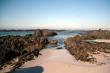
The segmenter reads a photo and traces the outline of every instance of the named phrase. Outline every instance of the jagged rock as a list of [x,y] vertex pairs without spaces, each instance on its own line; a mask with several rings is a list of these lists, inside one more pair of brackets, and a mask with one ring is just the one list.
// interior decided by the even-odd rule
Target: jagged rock
[[42,30],[43,37],[44,36],[54,36],[58,34],[54,31],[46,29]]
[[[93,63],[97,61],[96,60],[95,58],[89,58],[90,54],[93,54],[97,52],[97,51],[102,52],[109,53],[110,51],[110,43],[98,42],[94,42],[86,41],[86,40],[103,38],[105,39],[110,37],[108,37],[110,33],[109,31],[97,30],[99,31],[94,31],[90,32],[87,34],[81,36],[77,36],[68,38],[64,41],[65,47],[73,56],[74,54],[74,56],[77,60],[86,61]],[[107,34],[105,36],[105,33],[109,33]],[[102,37],[99,37],[100,36]],[[93,38],[94,37],[96,38]]]
[[40,54],[38,52],[43,48],[44,48],[47,43],[48,40],[47,37],[43,36],[42,34],[42,30],[39,30],[38,32],[31,35],[21,36],[13,36],[9,35],[11,36],[6,36],[0,37],[0,64],[2,64],[9,61],[14,58],[18,56],[21,56],[27,53],[34,53],[32,51],[36,49],[40,50],[39,51],[35,53],[38,53],[39,54],[34,54],[34,55],[38,56],[36,55]]
[[82,34],[83,38],[88,39],[110,39],[110,31],[106,30],[104,30],[98,29],[100,30],[90,31],[89,31],[83,35]]

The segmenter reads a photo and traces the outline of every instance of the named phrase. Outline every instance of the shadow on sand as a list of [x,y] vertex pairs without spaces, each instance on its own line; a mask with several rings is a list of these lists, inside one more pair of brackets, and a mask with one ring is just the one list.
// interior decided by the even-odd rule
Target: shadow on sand
[[34,67],[26,68],[18,69],[11,73],[43,73],[43,67],[39,66]]

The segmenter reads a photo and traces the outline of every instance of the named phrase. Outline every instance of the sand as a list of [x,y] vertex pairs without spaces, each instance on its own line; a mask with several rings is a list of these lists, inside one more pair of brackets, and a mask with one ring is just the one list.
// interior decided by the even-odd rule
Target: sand
[[44,72],[42,73],[109,73],[110,71],[110,65],[99,66],[89,67],[85,67],[73,65],[69,65],[64,63],[56,62],[49,62],[51,63],[47,63],[42,65],[44,68]]
[[[54,48],[47,48],[49,49],[44,49],[39,53],[43,54],[41,55],[37,58],[34,59],[36,60],[29,61],[27,62],[22,66],[23,68],[36,66],[36,65],[40,65],[51,62],[61,62],[70,64],[74,64],[73,60],[74,61],[76,61],[74,57],[70,55],[68,51],[65,49],[58,50]],[[31,65],[30,66],[30,64],[31,64]]]
[[108,54],[109,59],[105,59],[102,54],[102,53],[96,56],[100,62],[102,62],[106,63],[105,65],[101,65],[91,64],[87,62],[84,63],[84,62],[79,61],[75,60],[75,58],[71,55],[70,54],[66,49],[62,49],[58,50],[57,49],[49,48],[50,49],[45,49],[41,51],[42,55],[37,58],[34,58],[36,59],[25,63],[22,67],[23,68],[38,66],[44,67],[42,68],[44,69],[43,73],[99,73],[97,72],[102,73],[109,73],[110,71],[110,57]]
[[[34,60],[29,61],[25,63],[20,67],[23,68],[27,68],[31,67],[40,66],[43,68],[43,72],[41,73],[110,73],[110,54],[101,53],[93,56],[96,57],[98,60],[99,64],[89,64],[91,63],[74,60],[76,59],[65,49],[60,49],[50,48],[46,48],[48,49],[44,49],[39,52],[43,55],[40,55],[37,59],[35,56]],[[10,67],[11,66],[7,66],[6,68],[0,71],[0,73],[5,73],[3,72],[9,71]],[[102,65],[99,63],[104,63],[106,64]]]
[[99,42],[103,42],[110,43],[110,40],[106,39],[97,39],[92,41]]
[[[43,54],[41,55],[37,58],[35,56],[35,59],[27,62],[20,67],[23,68],[27,68],[31,67],[40,66],[43,68],[43,73],[99,73],[97,72],[102,73],[109,73],[110,71],[110,57],[108,54],[108,58],[106,61],[104,57],[102,59],[102,55],[95,56],[101,60],[101,62],[105,62],[106,63],[105,65],[101,65],[91,64],[87,62],[83,63],[85,62],[75,60],[75,58],[71,55],[70,54],[66,49],[60,49],[60,50],[53,48],[47,48],[49,49],[44,49],[39,53]],[[3,72],[3,69],[0,73],[2,73],[6,72],[6,70],[5,68]],[[7,70],[7,72],[9,68],[10,69],[8,66]]]

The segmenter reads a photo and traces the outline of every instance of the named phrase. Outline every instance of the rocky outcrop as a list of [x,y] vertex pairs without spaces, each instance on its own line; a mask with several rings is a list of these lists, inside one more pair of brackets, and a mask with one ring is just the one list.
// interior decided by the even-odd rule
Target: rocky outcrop
[[[28,55],[32,53],[37,56],[38,54],[34,54],[36,53],[34,52],[32,51],[39,50],[40,51],[42,49],[46,46],[48,40],[46,36],[45,38],[40,31],[37,31],[37,34],[28,35],[24,36],[6,36],[0,37],[0,64],[1,66],[5,63],[13,59],[13,58],[21,56],[27,53]],[[39,52],[36,52],[37,53]]]
[[42,35],[45,36],[54,36],[58,34],[56,32],[52,30],[45,29],[43,30],[42,31]]
[[83,35],[82,34],[83,38],[88,39],[110,39],[110,31],[106,30],[104,30],[98,29],[100,30],[89,31]]
[[[97,35],[93,34],[93,32],[99,32],[97,33],[101,35],[104,34],[105,32],[102,33],[102,29],[101,31],[97,30],[99,31],[94,31],[90,33],[90,32],[87,34],[80,36],[71,37],[67,39],[64,41],[65,47],[77,60],[86,61],[87,63],[87,61],[92,63],[96,62],[96,59],[91,55],[93,54],[97,54],[95,53],[99,51],[100,52],[110,53],[110,43],[99,42],[87,41],[85,40],[95,39],[99,38],[99,37],[97,37],[99,35],[95,34]],[[105,36],[105,35],[102,37],[100,37],[101,38],[103,38],[104,40]],[[107,33],[106,39],[108,37],[110,33],[108,35]],[[101,33],[102,34],[99,33],[100,31]],[[93,38],[94,37],[96,38]]]
[[49,45],[53,46],[57,46],[58,41],[55,39],[51,39],[53,40],[49,40]]
[[[14,60],[12,59],[18,57],[18,61],[14,63],[13,67],[11,71],[15,70],[17,68],[23,64],[25,62],[33,59],[35,55],[37,58],[39,54],[40,56],[41,54],[39,53],[41,49],[42,49],[49,43],[48,40],[48,36],[52,36],[57,34],[56,32],[47,30],[37,30],[32,33],[34,34],[28,34],[24,36],[14,36],[8,35],[10,36],[4,36],[0,37],[0,68],[4,66],[5,64],[9,64],[10,63],[11,65],[11,60]],[[50,43],[56,44],[56,42],[54,41]]]

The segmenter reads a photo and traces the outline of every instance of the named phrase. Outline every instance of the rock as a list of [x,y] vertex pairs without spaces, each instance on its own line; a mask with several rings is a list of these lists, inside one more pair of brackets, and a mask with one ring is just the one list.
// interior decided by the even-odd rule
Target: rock
[[54,36],[58,34],[54,31],[46,29],[42,30],[43,37],[44,36]]
[[41,54],[39,49],[35,49],[33,52],[34,56],[38,56],[37,57],[40,55],[41,55]]
[[44,37],[50,36],[54,36],[58,34],[54,31],[46,29],[40,29],[35,31],[34,32],[32,35],[33,38],[38,37],[39,37],[46,36]]
[[[44,48],[48,41],[47,37],[43,36],[42,34],[42,30],[38,30],[37,34],[35,31],[35,33],[31,35],[21,36],[13,36],[9,35],[11,36],[6,36],[0,37],[0,64],[6,63],[7,62],[18,56],[21,56],[27,53],[31,53],[30,54],[34,52],[31,52],[35,49],[34,48],[38,49],[39,51],[35,53],[37,53],[39,54],[33,54],[37,56],[38,55],[40,54],[38,53],[41,49],[43,49]],[[32,56],[31,57],[32,59]]]
[[34,55],[32,54],[29,55],[25,58],[29,61],[33,59],[34,57]]
[[49,45],[53,46],[57,46],[58,41],[54,39],[50,40],[49,41]]
[[0,67],[0,70],[4,69]]
[[[98,42],[93,43],[93,42],[86,41],[86,40],[95,39],[92,37],[99,38],[105,38],[106,35],[106,39],[109,35],[110,34],[105,35],[105,31],[107,33],[110,31],[97,30],[99,31],[94,31],[90,32],[87,34],[81,36],[77,36],[68,38],[64,41],[65,47],[76,59],[77,60],[85,61],[93,63],[97,61],[96,60],[95,58],[87,58],[91,55],[89,54],[93,54],[97,52],[97,51],[102,52],[109,53],[110,51],[110,43]],[[103,37],[97,37],[98,35],[101,36]]]
[[[110,39],[110,31],[106,30],[104,30],[98,29],[100,30],[90,31],[83,35],[85,39]],[[86,36],[85,37],[85,35],[86,35]]]
[[42,29],[41,31],[40,29],[35,31],[34,31],[32,35],[33,38],[40,37],[44,36],[43,35]]
[[[1,66],[0,68],[4,68],[2,67],[6,65],[9,64],[7,65],[12,65],[13,67],[11,71],[10,72],[14,71],[15,69],[20,67],[21,65],[27,61],[34,59],[34,56],[38,57],[38,56],[42,54],[39,53],[41,49],[43,49],[46,45],[47,43],[48,45],[48,40],[47,36],[45,36],[43,35],[43,31],[41,30],[37,30],[39,31],[35,32],[32,34],[27,35],[23,36],[10,36],[12,35],[0,37],[0,66]],[[17,57],[19,59],[16,61],[10,61],[12,60]]]

